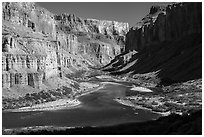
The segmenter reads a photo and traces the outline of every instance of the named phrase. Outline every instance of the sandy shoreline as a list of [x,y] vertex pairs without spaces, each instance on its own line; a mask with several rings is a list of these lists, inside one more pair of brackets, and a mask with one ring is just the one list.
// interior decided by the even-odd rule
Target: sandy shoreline
[[134,84],[130,90],[134,91],[143,92],[153,92],[153,91],[147,88],[136,86]]
[[115,101],[126,106],[135,107],[133,108],[139,109],[148,110],[152,112],[152,113],[161,114],[162,116],[166,116],[170,115],[170,112],[158,112],[152,111],[152,109],[147,108],[137,105],[133,104],[132,102],[128,100],[118,99],[114,99]]
[[72,99],[66,98],[68,99],[60,99],[55,101],[43,103],[41,104],[37,104],[32,106],[19,108],[17,109],[13,109],[7,110],[5,111],[14,112],[20,112],[35,111],[50,111],[57,110],[65,108],[67,109],[68,108],[73,108],[78,106],[82,103],[78,100],[76,99]]
[[118,85],[122,85],[122,84],[114,82],[100,82],[103,84],[109,84]]

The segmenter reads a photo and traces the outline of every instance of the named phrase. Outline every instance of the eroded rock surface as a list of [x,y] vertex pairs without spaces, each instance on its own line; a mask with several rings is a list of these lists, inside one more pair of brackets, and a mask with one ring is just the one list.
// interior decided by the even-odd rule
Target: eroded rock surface
[[87,70],[91,67],[97,67],[106,64],[123,50],[124,50],[125,35],[128,31],[129,27],[127,23],[122,23],[114,21],[99,20],[93,19],[82,19],[73,15],[68,14],[56,15],[39,6],[35,3],[27,2],[3,2],[2,6],[2,71],[3,69],[2,78],[3,88],[9,89],[16,85],[25,85],[40,89],[45,81],[52,77],[62,77],[69,73],[72,73],[77,70]]

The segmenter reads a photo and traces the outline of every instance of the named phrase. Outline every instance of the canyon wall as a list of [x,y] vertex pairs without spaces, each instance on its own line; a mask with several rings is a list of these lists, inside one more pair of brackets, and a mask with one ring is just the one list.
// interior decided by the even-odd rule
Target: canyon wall
[[53,14],[46,10],[37,6],[35,6],[35,3],[29,2],[3,2],[2,5],[2,17],[3,21],[8,21],[18,25],[22,25],[32,29],[33,31],[40,32],[46,35],[52,36],[52,38],[55,38],[56,32],[55,25],[55,21],[53,15]]
[[128,30],[128,23],[121,23],[113,21],[103,21],[92,19],[82,19],[68,14],[56,15],[39,6],[35,3],[27,2],[3,2],[2,5],[2,70],[3,68],[2,77],[3,88],[10,88],[16,85],[27,85],[36,88],[41,88],[43,81],[55,76],[60,77],[64,74],[72,72],[75,70],[87,70],[90,66],[94,67],[106,64],[117,55],[120,54],[124,47],[125,35]]
[[[93,61],[96,62],[98,61],[99,63],[104,65],[110,62],[110,60],[114,58],[115,56],[119,54],[124,50],[125,36],[129,29],[128,23],[124,23],[120,22],[103,20],[89,19],[83,19],[72,14],[67,14],[66,13],[59,15],[55,15],[55,19],[58,23],[57,27],[57,31],[59,32],[64,31],[62,32],[67,32],[75,34],[78,39],[78,44],[74,47],[75,53],[79,53],[86,56]],[[62,42],[66,42],[66,38],[63,38]]]
[[200,78],[202,77],[202,3],[197,2],[187,3],[174,3],[167,6],[155,6],[151,7],[149,14],[143,18],[143,19],[130,29],[126,36],[125,52],[117,56],[107,65],[103,69],[110,72],[116,75],[127,74],[132,76],[136,78],[141,74],[148,78],[155,77],[155,76],[161,80],[161,83],[167,84],[171,84],[173,82],[180,82]]
[[125,38],[125,34],[128,32],[129,28],[129,27],[128,23],[124,23],[115,21],[102,20],[92,19],[83,19],[79,17],[77,17],[73,14],[69,14],[65,13],[60,15],[55,15],[55,19],[63,26],[64,26],[66,30],[68,30],[78,32],[83,32],[100,33],[106,35],[108,35],[112,37],[116,36],[120,36],[124,38]]
[[169,41],[174,40],[184,35],[200,32],[202,31],[202,5],[199,3],[173,3],[175,4],[171,4],[166,7],[160,6],[152,6],[150,10],[150,13],[134,26],[133,26],[127,34],[126,47],[126,51],[133,50],[139,51],[147,47],[153,43],[157,43],[165,41]]
[[[16,37],[15,35],[9,34],[8,33],[2,36],[2,66],[3,78],[2,83],[3,81],[3,87],[9,88],[17,84],[23,85],[27,85],[31,86],[35,88],[39,88],[42,83],[43,78],[47,79],[51,76],[57,76],[58,74],[58,69],[57,58],[55,49],[54,45],[52,41],[46,41],[41,39],[41,40],[34,38],[30,38]],[[53,44],[52,46],[49,45]]]

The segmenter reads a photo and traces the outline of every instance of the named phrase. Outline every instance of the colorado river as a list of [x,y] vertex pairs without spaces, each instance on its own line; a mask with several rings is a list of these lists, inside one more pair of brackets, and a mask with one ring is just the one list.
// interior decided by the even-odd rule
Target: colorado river
[[106,83],[104,87],[95,92],[79,97],[80,102],[81,100],[81,105],[75,108],[71,109],[65,109],[53,111],[29,112],[3,112],[2,117],[3,128],[19,128],[23,127],[44,126],[70,127],[96,126],[114,125],[118,124],[132,122],[136,122],[145,121],[158,118],[160,115],[147,110],[137,109],[133,110],[131,107],[125,106],[113,100],[115,98],[120,97],[124,97],[126,92],[128,89],[126,84],[122,84]]

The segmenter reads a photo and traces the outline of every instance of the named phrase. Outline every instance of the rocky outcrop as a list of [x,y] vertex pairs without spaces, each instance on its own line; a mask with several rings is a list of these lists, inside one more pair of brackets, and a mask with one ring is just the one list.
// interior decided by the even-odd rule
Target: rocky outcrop
[[83,32],[100,33],[106,35],[108,35],[114,38],[114,36],[120,36],[124,37],[127,32],[128,32],[129,28],[129,27],[128,23],[124,23],[115,21],[99,20],[95,19],[83,19],[72,14],[67,14],[66,13],[59,15],[55,15],[55,19],[61,24],[61,27],[64,26],[67,32],[68,31]]
[[43,75],[44,74],[36,72],[32,73],[34,72],[29,73],[17,72],[3,72],[2,77],[2,87],[5,88],[11,88],[15,85],[26,85],[31,86],[31,87],[40,89],[42,85],[42,81]]
[[130,30],[127,34],[126,43],[126,51],[133,50],[140,51],[147,47],[153,43],[157,43],[165,41],[169,41],[174,40],[185,35],[195,33],[200,33],[202,29],[202,11],[201,13],[202,5],[199,3],[176,3],[172,4],[167,6],[168,7],[155,6],[151,7],[150,12],[149,14],[133,27]]
[[76,36],[72,34],[58,33],[57,32],[56,38],[58,42],[58,47],[59,45],[58,49],[63,49],[70,53],[71,54],[77,54],[78,52],[78,43],[77,38]]
[[[26,53],[20,50],[18,46],[18,40],[13,37],[9,36],[10,37],[3,37],[3,47],[5,48],[1,49],[4,51],[2,55],[2,69],[3,73],[2,74],[2,78],[3,88],[9,88],[13,86],[18,84],[23,85],[27,85],[31,86],[35,88],[40,88],[42,81],[43,72],[45,72],[44,75],[51,70],[46,71],[47,68],[45,67],[46,63],[45,64],[46,60],[50,60],[44,55],[34,55]],[[16,42],[11,42],[11,41],[15,41]]]
[[160,78],[162,85],[167,85],[172,83],[186,81],[201,78],[202,74],[202,17],[202,3],[174,3],[165,7],[155,6],[150,9],[150,13],[145,17],[138,23],[133,27],[129,31],[126,36],[125,52],[119,55],[108,64],[103,69],[109,71],[113,74],[121,75],[122,74],[127,74],[133,76],[133,78],[137,78],[136,74],[148,74],[149,78],[154,77]]
[[[10,88],[13,86],[18,84],[23,85],[28,85],[35,88],[40,88],[42,81],[54,76],[58,76],[62,69],[60,68],[68,68],[74,66],[74,62],[78,61],[79,64],[83,64],[79,58],[75,54],[75,56],[66,51],[70,51],[65,47],[61,47],[56,41],[49,41],[41,39],[31,38],[16,37],[10,34],[6,35],[3,35],[2,42],[3,43],[2,48],[3,53],[2,54],[2,64],[3,78],[2,82],[3,84],[3,88]],[[83,62],[86,62],[85,58]]]
[[52,36],[52,38],[55,38],[56,32],[55,25],[55,21],[52,13],[40,7],[35,5],[35,3],[29,2],[5,2],[3,3],[2,4],[2,18],[4,21],[8,21],[13,23],[16,24],[25,26],[33,30],[33,31],[40,32],[46,35]]
[[2,78],[3,88],[11,88],[15,85],[26,85],[30,86],[34,88],[41,88],[42,83],[43,79],[47,79],[52,76],[57,76],[59,72],[58,71],[57,57],[56,50],[57,50],[56,37],[55,21],[51,13],[44,9],[39,7],[35,6],[35,3],[14,3],[3,3],[3,20],[2,50],[3,54],[2,55],[3,71]]

